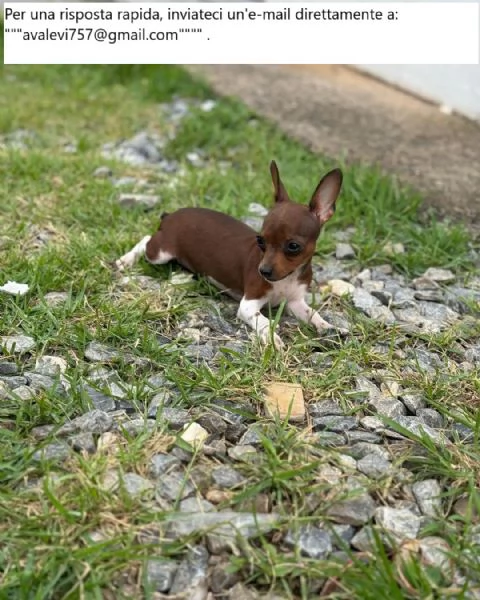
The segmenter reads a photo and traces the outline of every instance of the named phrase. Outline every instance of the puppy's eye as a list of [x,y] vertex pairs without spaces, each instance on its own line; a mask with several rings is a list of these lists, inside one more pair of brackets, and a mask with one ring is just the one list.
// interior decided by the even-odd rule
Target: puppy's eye
[[287,254],[294,255],[298,254],[302,249],[302,247],[299,243],[292,241],[291,241],[286,244],[285,251]]
[[259,236],[256,237],[257,244],[262,251],[265,251],[266,247],[265,241],[263,237]]

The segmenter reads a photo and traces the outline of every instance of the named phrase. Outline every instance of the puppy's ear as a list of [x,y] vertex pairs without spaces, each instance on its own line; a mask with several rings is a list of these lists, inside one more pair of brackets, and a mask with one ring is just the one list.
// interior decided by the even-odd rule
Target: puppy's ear
[[270,164],[270,170],[275,192],[274,196],[275,198],[275,202],[279,202],[288,201],[289,197],[287,192],[280,178],[279,171],[275,161],[273,159]]
[[313,195],[309,205],[310,210],[318,220],[321,226],[331,218],[335,211],[335,205],[341,189],[343,177],[342,171],[338,168],[329,172],[322,178]]

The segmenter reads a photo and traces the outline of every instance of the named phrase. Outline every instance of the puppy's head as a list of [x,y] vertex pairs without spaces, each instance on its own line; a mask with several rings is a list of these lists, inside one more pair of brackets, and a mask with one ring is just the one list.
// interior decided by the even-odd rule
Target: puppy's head
[[263,258],[259,266],[259,271],[262,277],[270,282],[280,281],[301,267],[309,263],[315,251],[316,242],[323,226],[335,212],[335,204],[340,192],[343,178],[341,169],[335,169],[326,174],[321,180],[317,186],[308,205],[302,205],[291,200],[281,180],[277,165],[273,160],[270,167],[274,189],[275,203],[264,221],[261,233],[257,238],[257,242],[263,253]]

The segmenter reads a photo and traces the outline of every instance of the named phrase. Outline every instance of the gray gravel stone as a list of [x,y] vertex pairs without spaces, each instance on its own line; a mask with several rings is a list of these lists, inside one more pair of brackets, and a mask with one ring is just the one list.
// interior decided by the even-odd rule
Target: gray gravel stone
[[357,376],[355,380],[356,391],[363,393],[362,394],[365,398],[366,402],[373,404],[383,399],[380,389],[370,380],[363,376]]
[[249,214],[258,215],[256,216],[264,217],[268,214],[269,210],[264,205],[257,203],[254,202],[249,204],[248,209]]
[[203,344],[199,344],[195,343],[189,345],[184,348],[184,355],[188,358],[197,362],[201,361],[208,362],[212,360],[215,356],[216,350],[210,342]]
[[67,369],[68,365],[66,360],[60,357],[54,356],[45,355],[36,359],[34,372],[44,376],[55,377],[61,373],[65,373]]
[[204,322],[205,326],[209,327],[213,332],[224,335],[229,336],[233,336],[236,334],[237,328],[232,324],[219,315],[211,312],[206,314],[204,318]]
[[439,290],[423,290],[421,291],[416,291],[414,295],[415,299],[421,301],[436,302],[440,303],[444,301],[444,297],[443,293]]
[[459,318],[459,314],[447,306],[439,303],[420,301],[418,303],[418,307],[420,314],[429,320],[438,323],[442,329],[447,327],[455,322]]
[[136,419],[128,420],[124,420],[115,424],[113,429],[121,432],[125,432],[126,435],[133,437],[137,436],[145,432],[153,431],[156,427],[156,423],[151,420],[146,420],[142,418],[138,418]]
[[308,406],[308,411],[311,417],[321,417],[334,415],[337,416],[344,415],[344,411],[341,407],[339,403],[334,401],[327,400],[313,403]]
[[392,466],[390,462],[377,454],[366,454],[364,457],[357,461],[357,469],[371,479],[379,479],[387,475],[391,470]]
[[361,417],[360,422],[361,426],[369,431],[378,432],[384,432],[385,428],[384,422],[379,417],[373,416],[369,416]]
[[353,303],[355,307],[363,312],[368,316],[370,313],[372,308],[377,307],[381,307],[382,303],[365,289],[356,287],[352,293],[352,297]]
[[[163,407],[159,412],[158,417],[161,422],[165,422],[170,427],[174,430],[181,430],[185,425],[191,421],[189,411],[179,408],[167,407]],[[149,417],[150,415],[150,409],[149,411]]]
[[167,559],[149,559],[146,563],[146,578],[148,586],[157,592],[162,592],[164,593],[169,591],[171,587],[178,568],[178,562]]
[[84,354],[86,359],[93,362],[104,362],[108,363],[117,360],[122,357],[121,352],[113,348],[101,343],[95,342],[90,342],[87,346]]
[[69,300],[70,296],[67,292],[50,292],[44,295],[44,299],[45,303],[49,306],[53,308],[57,307],[63,304]]
[[263,218],[259,217],[251,216],[246,216],[241,218],[241,221],[255,231],[259,232],[261,229],[263,225]]
[[151,458],[148,470],[149,476],[155,479],[158,479],[171,470],[177,469],[181,466],[181,461],[176,457],[169,454],[156,454]]
[[[172,401],[174,397],[171,390],[167,389],[163,389],[154,395],[149,404],[148,411],[148,418],[155,418],[159,415],[162,415],[166,408]],[[167,416],[168,416],[168,411],[166,412]]]
[[400,397],[406,407],[410,412],[414,414],[420,409],[424,408],[426,403],[423,397],[420,393],[403,392]]
[[467,349],[465,353],[465,357],[466,361],[470,362],[476,365],[480,364],[480,345],[477,345]]
[[346,441],[345,435],[331,431],[325,431],[318,431],[314,439],[316,444],[322,447],[337,447],[345,445]]
[[255,423],[249,426],[239,441],[239,445],[248,445],[257,446],[261,444],[262,440],[261,434],[266,434],[266,430],[259,424]]
[[388,286],[387,289],[392,295],[392,299],[391,304],[392,308],[397,309],[403,309],[414,308],[416,304],[413,291],[409,289],[398,287],[396,283],[392,286]]
[[94,454],[96,451],[96,444],[93,435],[90,433],[80,433],[69,437],[68,441],[74,450],[87,452],[89,454]]
[[19,354],[27,353],[35,348],[36,344],[35,340],[32,337],[24,335],[12,335],[10,336],[4,336],[0,337],[0,347],[3,347],[8,353]]
[[71,450],[67,444],[62,442],[53,442],[48,444],[44,447],[34,452],[32,458],[35,462],[46,461],[51,461],[58,462],[67,460],[71,455]]
[[245,477],[233,468],[226,466],[221,466],[216,468],[212,472],[212,480],[216,487],[223,489],[230,489],[236,487],[245,482]]
[[356,494],[349,498],[336,502],[329,507],[326,514],[333,520],[339,523],[359,526],[368,522],[375,512],[376,506],[374,501],[368,493],[359,489]]
[[[417,417],[409,416],[401,416],[394,419],[398,424],[416,436],[420,436],[425,435],[435,442],[440,443],[444,443],[446,439],[444,435],[426,424],[422,420]],[[390,431],[387,429],[385,434],[390,435]]]
[[439,370],[445,369],[440,357],[434,353],[421,348],[418,348],[411,352],[412,362],[417,369],[417,364],[420,369],[430,374],[435,374]]
[[196,411],[195,418],[196,422],[205,429],[211,434],[214,434],[219,436],[224,434],[227,429],[227,424],[224,419],[214,411],[207,411],[203,410],[200,412]]
[[[260,597],[258,593],[252,589],[240,582],[237,582],[230,590],[228,596],[227,595],[228,600],[260,600]],[[278,600],[278,598],[270,598],[270,594],[266,597],[261,599],[262,600]],[[471,600],[470,598],[467,600]],[[476,598],[473,600],[477,600]]]
[[174,471],[176,472],[168,473],[161,477],[161,478],[157,484],[156,493],[160,498],[172,502],[186,498],[194,493],[195,489],[192,484],[188,481],[183,473]]
[[350,244],[341,242],[336,244],[335,256],[337,260],[342,260],[351,259],[355,258],[355,250]]
[[84,385],[83,390],[88,397],[94,409],[104,412],[110,412],[116,409],[116,405],[115,399],[108,395],[96,389],[89,385]]
[[418,409],[416,415],[422,422],[435,429],[437,428],[439,429],[444,426],[444,420],[442,415],[437,411],[433,409],[426,408]]
[[196,514],[200,513],[216,511],[216,507],[210,502],[201,497],[190,497],[183,500],[179,503],[179,511],[186,513],[191,513]]
[[[207,578],[208,562],[208,551],[202,546],[195,546],[190,548],[185,559],[181,561],[176,572],[170,591],[170,595],[184,593],[186,598],[193,600],[205,600],[208,588]],[[204,595],[200,595],[204,591]]]
[[51,390],[54,388],[58,387],[54,379],[50,377],[34,373],[24,372],[24,375],[27,380],[27,385],[36,390]]
[[74,419],[66,425],[67,428],[82,432],[100,434],[111,430],[113,426],[113,420],[112,416],[105,412],[97,409],[94,409]]
[[159,163],[162,158],[158,148],[162,141],[156,136],[147,132],[143,131],[138,133],[129,140],[125,140],[119,143],[108,143],[103,145],[102,154],[107,159],[114,159],[122,161],[134,166],[140,166]]
[[93,177],[106,179],[112,176],[114,174],[113,173],[110,167],[106,166],[98,166],[93,173]]
[[427,278],[435,282],[440,283],[450,283],[454,282],[456,278],[453,272],[447,269],[431,267],[424,272],[423,277]]
[[332,535],[332,542],[333,546],[340,549],[344,548],[345,544],[348,546],[355,533],[355,529],[352,525],[336,524],[331,525]]
[[395,418],[406,414],[406,409],[404,405],[401,401],[394,399],[382,399],[369,403],[369,406],[376,411],[379,415],[390,418]]
[[356,288],[352,294],[352,298],[354,306],[372,319],[387,325],[392,324],[396,321],[395,316],[390,309],[383,305],[381,301],[376,298],[371,294],[362,288]]
[[154,488],[154,484],[147,479],[135,473],[131,472],[124,474],[122,478],[123,486],[125,490],[130,496],[135,498],[141,496],[146,492]]
[[315,281],[320,284],[326,284],[329,280],[338,279],[343,279],[348,281],[350,279],[351,275],[346,269],[345,265],[342,265],[339,261],[336,260],[332,261],[325,261],[321,266],[313,265],[313,276]]
[[119,195],[118,201],[121,206],[127,208],[140,207],[146,210],[151,210],[157,206],[161,201],[161,197],[157,195],[145,194],[127,193],[123,193]]
[[28,386],[28,381],[24,376],[16,375],[10,376],[0,376],[0,381],[2,381],[9,389],[13,390],[21,386]]
[[231,573],[227,568],[228,562],[221,562],[213,567],[210,572],[210,588],[213,593],[225,597],[225,592],[234,586],[241,578],[240,573]]
[[333,415],[329,416],[313,418],[312,421],[314,431],[320,430],[324,430],[340,433],[353,429],[357,426],[358,422],[357,417],[345,417]]
[[357,460],[361,459],[369,455],[375,455],[384,461],[388,461],[390,457],[388,450],[382,446],[366,442],[358,442],[350,447],[349,450],[350,454]]
[[361,442],[365,442],[375,444],[380,444],[382,441],[382,437],[375,433],[369,431],[357,430],[353,430],[345,432],[346,439],[348,444],[352,445]]
[[176,539],[196,533],[206,533],[213,534],[219,538],[224,538],[228,544],[234,544],[237,534],[246,539],[253,538],[272,529],[280,519],[276,514],[252,514],[245,512],[238,512],[230,510],[211,512],[199,513],[191,515],[186,513],[173,515],[168,528],[168,534],[170,538]]
[[442,501],[441,496],[442,490],[437,480],[431,479],[417,482],[412,485],[412,490],[418,505],[423,515],[430,517],[439,517],[442,512]]
[[163,373],[156,373],[149,376],[146,381],[146,385],[155,391],[160,390],[171,387],[172,385]]
[[40,425],[42,426],[37,426],[32,429],[30,433],[35,439],[39,440],[43,440],[47,438],[55,432],[59,428],[54,425]]
[[326,558],[332,550],[332,542],[331,535],[326,531],[311,524],[307,524],[294,529],[290,528],[285,536],[284,541],[287,547],[299,550],[302,555],[307,556],[311,558],[318,559]]
[[[374,534],[374,529],[372,525],[368,524],[363,527],[357,531],[351,540],[351,546],[355,549],[361,552],[367,552],[374,551],[376,546],[376,542]],[[379,531],[377,534],[382,539],[383,537]]]
[[232,460],[246,462],[250,462],[258,456],[258,452],[256,448],[252,445],[237,445],[228,449],[227,453]]
[[459,440],[463,442],[471,442],[474,437],[474,433],[473,429],[461,423],[453,423],[451,426],[452,439],[456,439],[458,437]]
[[15,362],[4,361],[0,361],[0,375],[3,376],[9,376],[16,375],[18,372],[18,367]]
[[421,518],[416,515],[410,510],[393,508],[388,506],[377,507],[374,514],[376,523],[397,543],[401,543],[407,540],[412,540],[416,538],[420,529],[421,523]]
[[440,569],[446,574],[452,569],[452,564],[450,556],[451,548],[445,540],[436,536],[428,536],[419,540],[419,544],[422,557],[422,561],[424,564],[431,565]]
[[22,385],[15,388],[9,392],[9,396],[15,398],[22,400],[28,401],[35,397],[37,391],[33,388],[26,386]]
[[424,291],[435,290],[439,290],[439,284],[433,280],[428,277],[422,276],[416,278],[412,280],[412,285],[415,290]]

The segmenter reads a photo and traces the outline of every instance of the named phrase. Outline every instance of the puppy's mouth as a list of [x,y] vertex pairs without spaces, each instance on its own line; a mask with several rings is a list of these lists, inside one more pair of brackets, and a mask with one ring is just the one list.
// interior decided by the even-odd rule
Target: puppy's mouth
[[276,277],[272,275],[271,276],[267,276],[261,273],[260,270],[258,271],[262,278],[266,281],[270,283],[278,282],[283,280],[287,278],[297,272],[299,276],[300,275],[304,272],[308,264],[308,262],[306,262],[281,277]]
[[288,277],[294,273],[294,270],[281,277],[270,276],[266,276],[260,273],[260,274],[265,281],[272,283],[281,281]]

